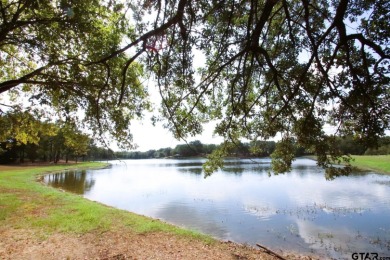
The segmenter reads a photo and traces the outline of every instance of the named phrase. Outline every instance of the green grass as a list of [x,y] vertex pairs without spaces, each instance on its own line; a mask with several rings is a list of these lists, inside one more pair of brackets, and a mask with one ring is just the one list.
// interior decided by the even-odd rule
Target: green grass
[[381,173],[390,174],[390,155],[368,155],[366,156],[353,156],[351,157],[355,160],[351,161],[351,165],[360,169],[365,170],[369,170],[376,171]]
[[[194,231],[182,229],[166,223],[146,217],[122,210],[116,209],[96,202],[90,201],[78,195],[61,191],[43,184],[37,181],[40,176],[45,173],[74,168],[75,166],[52,166],[48,167],[42,167],[11,170],[4,170],[0,172],[0,226],[7,226],[15,228],[37,229],[47,234],[58,232],[82,234],[90,231],[103,232],[127,229],[136,233],[158,232],[158,231],[202,240],[210,244],[215,240],[210,237]],[[79,163],[76,168],[103,167],[105,164],[93,163]]]
[[[365,155],[363,156],[353,155],[351,156],[353,160],[350,162],[352,166],[360,170],[367,170],[385,174],[390,174],[390,155]],[[315,155],[312,155],[308,156],[303,157],[314,160],[318,159],[314,156]]]
[[12,194],[0,194],[0,222],[4,220],[10,216],[17,211],[17,209],[20,205],[21,203],[17,196]]

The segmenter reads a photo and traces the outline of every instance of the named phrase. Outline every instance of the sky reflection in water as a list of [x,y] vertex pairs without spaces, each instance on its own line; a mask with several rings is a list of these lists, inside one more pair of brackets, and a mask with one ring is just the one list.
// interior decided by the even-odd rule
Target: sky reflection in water
[[390,256],[390,177],[370,173],[338,178],[332,181],[326,181],[323,170],[317,167],[314,161],[306,159],[297,159],[291,173],[268,177],[269,160],[230,160],[223,171],[218,172],[205,179],[201,172],[201,159],[184,160],[157,159],[114,162],[111,168],[82,172],[70,173],[71,177],[53,174],[45,177],[45,181],[49,183],[55,179],[53,186],[59,187],[63,179],[62,188],[79,193],[83,193],[86,198],[141,214],[161,219],[174,224],[201,231],[221,239],[254,245],[259,243],[271,248],[319,254],[327,257],[350,258],[353,252],[377,252],[381,256]]

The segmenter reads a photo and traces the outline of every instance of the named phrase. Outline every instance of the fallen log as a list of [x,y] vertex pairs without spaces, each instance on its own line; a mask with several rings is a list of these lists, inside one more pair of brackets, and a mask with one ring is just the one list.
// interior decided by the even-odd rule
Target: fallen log
[[256,245],[267,253],[276,257],[279,259],[284,260],[285,260],[287,259],[277,253],[269,249],[264,246],[261,245],[257,243]]

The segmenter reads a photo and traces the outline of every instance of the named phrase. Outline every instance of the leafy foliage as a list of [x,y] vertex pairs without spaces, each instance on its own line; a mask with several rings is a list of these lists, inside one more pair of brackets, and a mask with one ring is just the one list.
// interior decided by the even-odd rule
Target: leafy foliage
[[52,127],[40,122],[34,115],[26,111],[16,110],[18,111],[8,112],[3,114],[0,118],[0,141],[5,141],[11,138],[14,139],[17,145],[25,144],[29,143],[33,144],[37,144],[39,141],[39,133],[44,129],[47,135],[52,135],[54,131]]
[[67,123],[59,121],[55,123],[44,122],[39,120],[36,116],[26,111],[22,112],[21,111],[13,112],[8,111],[4,116],[0,117],[1,126],[0,131],[0,147],[2,152],[0,154],[0,162],[7,163],[18,161],[23,163],[26,157],[32,162],[37,160],[42,161],[47,161],[57,163],[61,158],[67,162],[71,158],[77,161],[79,157],[86,156],[89,150],[91,140],[89,136],[81,132],[74,123],[67,122]]
[[[149,104],[146,100],[147,94],[139,79],[143,72],[142,65],[135,63],[129,64],[124,77],[122,77],[123,66],[127,61],[126,54],[121,54],[112,59],[95,63],[107,54],[119,48],[124,36],[132,37],[133,30],[128,23],[123,11],[124,5],[108,1],[86,0],[88,1],[6,0],[0,2],[0,94],[10,90],[13,95],[12,105],[14,109],[21,94],[27,94],[32,107],[42,106],[46,110],[46,114],[41,111],[42,116],[53,117],[47,114],[47,107],[51,107],[56,112],[56,116],[66,119],[80,117],[87,126],[96,133],[96,137],[102,136],[107,131],[125,147],[132,147],[132,137],[129,129],[130,121],[137,117],[141,117],[142,111],[149,108]],[[80,110],[84,111],[84,115],[80,116]]]
[[275,150],[272,154],[273,163],[272,167],[273,171],[277,173],[280,172],[287,172],[291,170],[292,161],[294,160],[295,150],[294,140],[291,138],[285,138],[276,144],[276,146]]

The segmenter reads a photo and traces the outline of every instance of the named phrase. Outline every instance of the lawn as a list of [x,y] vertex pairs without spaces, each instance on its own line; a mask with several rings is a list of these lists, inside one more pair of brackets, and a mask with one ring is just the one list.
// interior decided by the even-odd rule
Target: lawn
[[365,170],[370,170],[377,171],[383,173],[390,174],[390,155],[376,155],[358,156],[354,155],[353,157],[352,155],[353,161],[352,160],[351,165],[360,169]]

